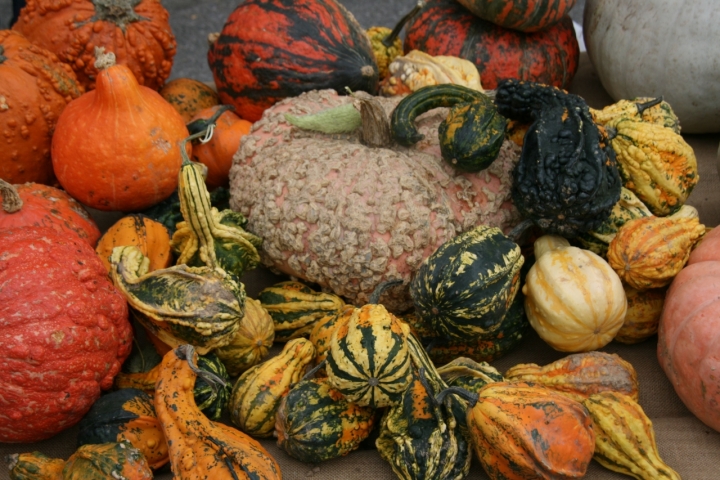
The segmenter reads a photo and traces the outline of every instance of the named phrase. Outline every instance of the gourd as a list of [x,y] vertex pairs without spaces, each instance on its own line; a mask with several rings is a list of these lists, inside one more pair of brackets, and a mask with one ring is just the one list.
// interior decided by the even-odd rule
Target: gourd
[[639,290],[664,287],[670,283],[688,260],[692,246],[706,231],[697,218],[673,218],[653,216],[635,219],[624,224],[610,243],[607,254],[609,264],[626,284]]
[[[156,92],[139,84],[128,66],[115,64],[114,55],[100,52],[97,64],[102,67],[97,79],[96,89],[86,93],[68,105],[59,118],[52,144],[52,163],[58,181],[69,194],[85,205],[104,211],[133,211],[145,209],[165,199],[175,190],[181,163],[179,142],[189,134],[179,113]],[[124,129],[117,129],[116,125],[123,125]]]
[[[141,213],[163,224],[167,229],[171,237],[176,230],[176,225],[184,220],[181,212],[179,195],[176,189],[168,198],[148,209],[142,211]],[[228,209],[229,193],[227,189],[220,187],[210,192],[210,202],[211,206],[217,208],[219,212]]]
[[160,95],[178,111],[186,124],[191,122],[193,118],[201,111],[219,104],[219,99],[216,91],[210,86],[196,79],[185,77],[180,77],[165,83],[159,91]]
[[459,0],[459,3],[475,15],[485,20],[505,28],[527,32],[536,32],[555,24],[568,14],[575,4],[575,0],[568,0],[557,2],[546,0],[535,0],[527,1],[513,0],[509,1],[493,0],[488,1],[474,0]]
[[51,52],[32,43],[19,33],[4,29],[0,33],[0,92],[0,127],[6,142],[0,152],[0,178],[11,184],[31,183],[52,184],[55,178],[50,153],[51,141],[59,115],[68,103],[85,92],[70,66],[63,64]]
[[29,453],[11,454],[7,456],[10,480],[62,480],[62,473],[65,463],[64,459],[59,459],[51,458],[38,451]]
[[379,81],[387,78],[390,72],[388,67],[395,58],[403,54],[403,44],[402,40],[399,36],[402,30],[410,19],[418,12],[423,5],[423,1],[418,1],[415,7],[401,18],[392,29],[385,27],[379,26],[370,27],[366,32],[378,67]]
[[450,362],[437,368],[438,373],[448,386],[454,387],[458,387],[471,392],[477,392],[484,386],[489,383],[496,382],[501,382],[505,380],[503,376],[497,369],[486,362],[476,362],[470,358],[462,357],[458,357]]
[[316,463],[346,455],[359,447],[360,443],[368,437],[374,425],[375,409],[363,407],[349,401],[329,385],[327,378],[303,380],[293,385],[280,402],[276,413],[274,434],[277,438],[277,445],[290,456],[306,463]]
[[264,110],[283,98],[293,97],[310,90],[331,88],[343,94],[345,90],[375,92],[378,81],[378,67],[368,38],[351,13],[334,0],[303,0],[299,1],[275,0],[270,2],[252,0],[241,3],[229,16],[222,31],[211,43],[208,53],[208,62],[222,103],[233,105],[240,117],[252,122],[259,120]]
[[272,319],[264,308],[257,300],[246,296],[245,305],[245,314],[240,323],[239,329],[228,345],[213,350],[225,366],[228,373],[231,377],[236,377],[251,367],[255,366],[268,356],[269,350],[272,346],[275,335],[274,326]]
[[[618,0],[592,0],[585,3],[583,31],[589,58],[597,73],[604,88],[614,100],[631,99],[639,96],[662,97],[670,104],[681,121],[683,133],[703,133],[720,131],[720,120],[716,115],[720,87],[716,83],[703,81],[714,71],[709,67],[719,58],[713,49],[716,42],[713,38],[700,35],[685,36],[689,25],[696,31],[711,31],[716,24],[716,19],[706,13],[716,4],[710,0],[695,2],[687,7],[683,0],[669,0],[665,2],[645,1],[631,4]],[[660,30],[670,38],[678,39],[671,45],[657,45],[657,35]],[[627,22],[623,20],[642,10],[643,22]],[[675,68],[669,69],[664,67],[671,63]],[[634,54],[625,55],[630,49]]]
[[552,235],[544,235],[535,241],[534,246],[536,261],[530,269],[522,289],[525,296],[525,309],[529,322],[543,340],[558,351],[575,352],[595,350],[609,343],[622,326],[627,307],[627,301],[620,278],[605,260],[590,251],[571,246],[564,238]]
[[642,480],[668,479],[679,480],[681,476],[661,459],[657,447],[652,423],[636,400],[619,392],[604,391],[594,394],[583,401],[583,405],[587,408],[592,418],[596,438],[594,459],[608,469]]
[[[5,352],[0,361],[0,381],[3,385],[3,407],[0,411],[0,442],[30,443],[48,438],[77,423],[100,396],[101,391],[109,388],[131,350],[132,334],[126,303],[107,278],[107,272],[91,246],[74,235],[61,234],[50,227],[28,227],[0,230],[0,282],[3,286],[0,295],[0,340]],[[82,349],[75,348],[77,344],[84,345]]]
[[519,288],[520,270],[524,262],[520,247],[495,227],[479,226],[474,229],[459,235],[444,244],[425,260],[412,280],[410,291],[418,317],[440,338],[455,341],[471,342],[494,331],[500,327]]
[[701,237],[695,247],[691,252],[687,262],[688,265],[695,263],[706,261],[713,261],[720,260],[720,229],[712,228]]
[[423,9],[407,24],[404,45],[405,51],[419,50],[431,55],[456,56],[473,62],[478,69],[484,88],[495,89],[501,80],[509,78],[538,82],[565,88],[569,86],[578,68],[580,51],[571,18],[566,15],[553,25],[538,31],[526,33],[505,28],[477,17],[455,0],[427,0]]
[[628,306],[627,312],[622,327],[617,333],[614,339],[615,341],[626,344],[632,344],[640,342],[649,338],[657,333],[659,323],[662,312],[666,292],[667,288],[654,288],[641,291],[624,284]]
[[94,47],[101,47],[116,54],[120,62],[128,67],[140,84],[157,91],[161,87],[170,74],[176,49],[176,42],[169,23],[169,13],[161,3],[148,0],[135,0],[131,2],[119,0],[85,0],[59,3],[48,0],[28,0],[12,29],[22,34],[32,43],[53,52],[63,62],[73,69],[80,83],[88,90],[95,88],[97,80],[101,75],[98,68],[94,65],[95,57]]
[[126,441],[141,451],[151,469],[158,469],[168,462],[168,449],[162,427],[156,416],[152,397],[141,390],[130,388],[125,388],[104,395],[92,406],[90,410],[80,422],[77,438],[78,446]]
[[297,338],[287,342],[280,353],[266,361],[249,369],[240,376],[233,387],[229,408],[232,422],[244,432],[254,437],[266,437],[272,435],[274,429],[276,412],[283,396],[287,393],[291,386],[299,381],[305,373],[305,368],[312,362],[315,352],[311,342],[303,338]]
[[[174,476],[179,480],[199,480],[208,477],[219,480],[251,479],[268,480],[280,480],[282,476],[279,465],[257,441],[237,430],[221,423],[212,422],[203,415],[194,403],[193,388],[198,369],[195,365],[195,351],[191,345],[183,345],[167,353],[162,362],[163,367],[156,386],[155,407],[167,439],[171,466]],[[213,381],[210,376],[206,381]]]
[[639,388],[637,374],[633,366],[616,354],[595,351],[568,355],[552,363],[542,366],[535,364],[518,364],[506,371],[504,377],[509,381],[529,382],[552,389],[570,397],[579,402],[595,394],[603,392],[616,392],[627,396],[635,401],[639,401]]
[[28,226],[43,226],[52,228],[63,234],[76,235],[91,246],[95,246],[100,236],[100,231],[97,225],[86,209],[78,202],[62,190],[54,187],[37,183],[28,183],[17,185],[11,185],[0,178],[0,195],[2,199],[2,208],[0,208],[0,228],[7,229]]
[[283,281],[261,290],[258,294],[257,299],[273,319],[275,334],[275,341],[282,342],[303,336],[307,337],[317,321],[326,316],[340,313],[345,305],[344,301],[336,295],[327,293],[317,292],[302,283],[293,281]]
[[[350,316],[356,308],[355,306],[346,304],[340,312],[326,315],[315,322],[308,338],[315,348],[316,353],[314,362],[317,366],[326,359],[331,345],[333,332],[339,323]],[[324,372],[322,367],[318,372]]]
[[150,480],[154,478],[153,474],[142,452],[134,447],[128,441],[111,442],[110,443],[81,445],[68,459],[63,468],[62,476],[63,480],[105,480],[109,478],[126,478],[136,480]]
[[170,267],[174,259],[172,253],[168,231],[161,223],[139,214],[132,214],[123,217],[107,229],[98,242],[95,249],[109,273],[111,269],[110,257],[114,248],[120,246],[137,246],[142,254],[149,260],[149,271]]
[[618,122],[625,119],[636,121],[652,123],[660,125],[670,129],[676,133],[680,134],[680,123],[678,118],[671,106],[661,97],[654,98],[646,97],[640,97],[629,100],[622,99],[599,110],[590,108],[590,111],[595,122],[601,125],[613,127]]

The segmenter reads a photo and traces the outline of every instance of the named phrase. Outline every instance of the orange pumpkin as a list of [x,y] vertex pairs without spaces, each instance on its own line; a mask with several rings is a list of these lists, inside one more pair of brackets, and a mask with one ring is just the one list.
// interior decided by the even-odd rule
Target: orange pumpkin
[[51,140],[57,120],[67,103],[81,95],[84,90],[70,67],[59,62],[56,56],[48,51],[32,44],[20,34],[9,30],[0,30],[0,129],[3,141],[0,150],[0,178],[12,184],[31,182],[51,184],[54,180],[50,151]]
[[204,109],[220,103],[218,96],[214,89],[202,82],[189,78],[183,77],[172,80],[165,84],[159,92],[163,98],[175,108],[181,115],[186,123],[190,122],[194,116]]
[[121,246],[138,246],[145,257],[149,259],[149,271],[171,267],[173,258],[170,243],[170,236],[165,226],[161,223],[142,215],[137,214],[126,216],[120,219],[103,234],[98,243],[96,251],[108,271],[111,272],[111,264],[109,258],[114,247]]
[[81,84],[87,89],[95,88],[95,83],[99,73],[94,64],[94,47],[102,47],[116,54],[120,64],[127,65],[140,84],[156,90],[162,86],[170,74],[176,49],[176,41],[170,26],[168,12],[158,0],[26,0],[26,5],[22,10],[13,29],[24,35],[34,44],[47,49],[56,54],[61,61],[71,66]]
[[[53,168],[59,182],[68,193],[85,205],[104,211],[139,211],[154,205],[170,196],[177,187],[181,163],[180,142],[189,135],[181,115],[156,92],[139,84],[128,67],[114,63],[111,55],[99,57],[98,65],[105,61],[109,65],[99,73],[96,90],[86,93],[68,105],[59,119],[52,145]],[[188,144],[188,154],[192,150]]]
[[234,156],[237,151],[243,136],[249,133],[252,123],[246,120],[242,119],[230,110],[221,111],[222,106],[216,105],[202,110],[193,118],[189,127],[192,131],[192,122],[212,119],[216,114],[220,113],[216,120],[216,125],[209,141],[205,143],[198,142],[193,145],[193,160],[202,163],[208,167],[206,182],[208,189],[229,186],[229,172]]

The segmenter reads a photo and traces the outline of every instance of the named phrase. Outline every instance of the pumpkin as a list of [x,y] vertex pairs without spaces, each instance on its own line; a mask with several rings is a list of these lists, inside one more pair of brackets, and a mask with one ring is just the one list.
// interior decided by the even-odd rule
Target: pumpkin
[[527,32],[536,32],[555,24],[568,14],[575,4],[575,0],[566,0],[558,2],[547,0],[532,0],[528,1],[520,0],[505,1],[501,0],[457,0],[462,5],[475,15],[485,20],[505,28]]
[[[720,288],[720,256],[716,250],[705,250],[702,257],[684,268],[676,275],[667,291],[658,330],[658,341],[657,354],[660,365],[682,401],[692,413],[707,425],[715,430],[720,431],[720,412],[717,407],[720,397],[720,381],[716,371],[720,366],[717,359],[719,358],[717,337],[719,330],[720,308],[717,301],[717,293]],[[712,244],[703,242],[697,248],[711,248]]]
[[[257,441],[237,430],[221,423],[212,422],[204,416],[196,406],[192,392],[198,370],[195,364],[196,355],[192,346],[184,345],[169,352],[163,357],[162,368],[156,387],[155,408],[167,439],[171,466],[174,477],[180,480],[199,480],[203,478],[211,478],[219,480],[253,479],[272,480],[280,480],[282,476],[279,466],[275,460]],[[208,381],[219,381],[210,377]]]
[[[404,51],[419,50],[431,55],[456,56],[473,62],[478,69],[484,88],[494,90],[501,80],[511,78],[532,81],[565,88],[569,86],[577,70],[579,61],[579,47],[571,18],[565,15],[553,25],[538,31],[528,33],[507,29],[485,20],[480,19],[454,0],[427,0],[423,9],[407,24],[404,45]],[[478,6],[483,2],[477,1]]]
[[[168,197],[177,186],[177,178],[181,163],[178,142],[189,135],[179,114],[156,92],[139,84],[128,67],[114,62],[111,54],[99,54],[98,64],[107,66],[98,75],[96,89],[85,94],[68,105],[59,119],[52,145],[53,168],[60,184],[72,196],[85,205],[101,210],[135,211],[147,208]],[[116,125],[124,125],[121,130]]]
[[217,113],[221,113],[215,121],[215,125],[210,140],[206,142],[199,142],[193,145],[192,152],[192,160],[203,164],[209,169],[205,181],[210,191],[218,187],[229,187],[229,171],[232,164],[233,157],[237,151],[241,140],[249,131],[252,123],[246,120],[242,119],[230,110],[221,111],[222,106],[216,105],[198,111],[191,119],[189,127],[192,133],[192,123],[198,120],[207,120],[214,117]]
[[695,247],[691,252],[687,262],[688,265],[705,261],[713,261],[720,260],[720,229],[712,228],[706,234],[701,237]]
[[317,114],[353,103],[377,102],[390,114],[401,99],[392,97],[374,97],[370,100],[344,96],[326,90],[310,92],[274,105],[244,139],[230,173],[231,208],[248,218],[248,230],[263,238],[262,259],[265,265],[342,297],[353,305],[364,305],[377,286],[385,281],[402,278],[406,286],[388,290],[379,301],[390,311],[400,313],[412,307],[407,285],[420,264],[443,243],[461,232],[482,224],[505,229],[518,222],[517,212],[509,201],[512,168],[520,148],[508,141],[503,143],[498,157],[487,170],[477,173],[458,172],[440,158],[437,127],[448,113],[440,109],[427,113],[414,124],[424,140],[409,148],[391,143],[381,148],[362,144],[360,130],[343,134],[329,134],[296,128],[286,120],[285,114],[300,116]]
[[544,235],[535,241],[534,246],[536,261],[530,269],[522,289],[525,296],[525,309],[529,322],[543,340],[556,350],[568,352],[578,352],[594,350],[603,347],[612,340],[622,326],[627,308],[627,300],[620,278],[605,260],[590,251],[571,246],[564,238],[552,235]]
[[261,304],[257,300],[247,297],[245,301],[245,314],[241,321],[238,331],[228,345],[213,350],[225,366],[228,373],[231,377],[236,377],[251,367],[261,362],[268,354],[275,336],[273,320]]
[[49,0],[27,0],[13,29],[24,35],[34,44],[51,51],[74,70],[80,83],[87,89],[94,89],[100,73],[95,64],[95,47],[102,47],[115,53],[120,62],[128,67],[140,84],[155,90],[159,89],[170,74],[176,49],[176,42],[169,23],[169,13],[160,2],[148,0],[135,0],[131,2],[119,0],[89,0],[56,2]]
[[331,88],[343,94],[347,88],[353,91],[361,90],[374,93],[378,82],[378,69],[369,39],[350,12],[334,0],[250,0],[242,3],[230,14],[218,38],[211,43],[208,53],[208,61],[222,104],[232,104],[240,117],[252,122],[259,120],[264,110],[283,98],[293,97],[310,90]]
[[145,216],[137,214],[131,214],[123,217],[107,229],[98,242],[95,249],[109,273],[111,269],[110,257],[114,248],[120,246],[137,246],[141,252],[149,261],[149,271],[170,267],[172,265],[173,257],[170,245],[170,237],[164,225]]
[[52,184],[55,178],[50,153],[51,140],[60,114],[68,103],[85,92],[70,67],[60,62],[54,54],[32,43],[20,34],[9,30],[0,30],[0,130],[5,140],[0,156],[0,178],[11,184],[30,182]]
[[79,424],[79,429],[77,438],[78,446],[84,445],[126,441],[142,452],[149,465],[152,469],[158,469],[168,462],[168,450],[162,427],[156,416],[152,397],[138,389],[126,388],[103,395],[91,408]]
[[650,288],[660,288],[668,285],[688,260],[692,246],[706,231],[697,218],[672,218],[651,216],[631,220],[623,225],[609,245],[607,255],[609,264],[626,284],[639,290],[646,290]]
[[135,480],[150,480],[154,478],[153,474],[142,452],[125,440],[118,442],[112,442],[100,444],[92,444],[80,446],[77,451],[70,456],[64,466],[62,476],[63,480],[102,480],[110,478],[129,478]]
[[7,456],[10,480],[62,480],[62,473],[65,463],[64,459],[57,459],[48,457],[40,452],[36,451],[29,453],[11,454]]
[[220,103],[218,96],[214,89],[210,86],[198,80],[186,77],[180,77],[165,83],[159,91],[160,95],[178,111],[186,124],[191,122],[193,118],[201,111],[212,107]]
[[[621,0],[587,0],[584,9],[583,32],[589,58],[604,88],[614,100],[663,96],[681,120],[684,133],[720,132],[720,118],[716,115],[718,108],[717,99],[720,94],[720,85],[705,80],[715,74],[712,66],[720,57],[714,46],[716,42],[712,37],[701,35],[685,35],[690,27],[696,32],[713,31],[716,25],[716,17],[706,14],[717,5],[711,0],[698,1],[688,5],[681,0],[670,0],[666,2],[654,2],[650,0],[628,3]],[[657,45],[658,32],[678,40],[670,44]],[[642,11],[643,22],[624,21]],[[669,70],[665,65],[674,65]]]
[[636,400],[619,392],[604,391],[594,394],[583,401],[593,420],[593,427],[596,437],[594,459],[608,469],[642,480],[656,480],[663,479],[680,480],[681,476],[661,459],[657,447],[652,423]]
[[360,443],[368,437],[374,425],[375,412],[373,408],[359,406],[349,401],[329,385],[327,378],[303,380],[293,385],[280,402],[276,415],[274,432],[279,447],[292,457],[306,463],[316,463],[346,455],[359,447]]
[[617,333],[614,340],[626,344],[632,344],[640,342],[656,334],[657,332],[666,293],[666,288],[654,288],[641,291],[624,284],[627,299],[628,307],[622,327]]
[[43,226],[52,228],[63,234],[76,235],[91,246],[95,246],[100,236],[100,230],[88,211],[78,202],[62,190],[54,187],[36,183],[28,183],[17,185],[11,185],[0,178],[0,194],[2,198],[2,208],[0,208],[0,229],[7,229],[28,226]]
[[257,294],[257,299],[270,315],[274,323],[275,341],[282,342],[302,336],[307,337],[317,321],[328,315],[338,314],[343,310],[345,303],[341,298],[335,295],[315,291],[302,283],[293,281],[282,281],[262,290]]
[[274,429],[276,412],[283,396],[287,393],[291,386],[299,381],[305,373],[305,368],[312,362],[315,352],[311,342],[303,338],[297,338],[287,342],[279,354],[252,368],[243,373],[237,380],[233,388],[229,406],[232,422],[244,432],[255,437],[266,437],[272,435]]
[[[107,272],[91,246],[73,235],[61,234],[50,227],[28,227],[0,230],[0,285],[0,343],[5,353],[0,360],[0,382],[3,386],[3,408],[0,412],[0,442],[33,442],[48,438],[77,423],[99,397],[101,390],[111,388],[114,377],[131,351],[132,332],[126,303],[107,278]],[[85,345],[82,349],[74,348],[78,344]]]

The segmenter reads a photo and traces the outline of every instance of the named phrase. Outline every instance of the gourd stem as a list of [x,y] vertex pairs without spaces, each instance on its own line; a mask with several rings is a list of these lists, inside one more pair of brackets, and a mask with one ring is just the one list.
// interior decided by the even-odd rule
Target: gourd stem
[[409,21],[411,19],[423,8],[425,3],[423,0],[419,0],[413,9],[401,18],[390,33],[383,39],[381,43],[387,48],[391,47],[402,30]]
[[95,57],[95,61],[94,65],[97,70],[103,70],[115,65],[116,63],[116,58],[114,52],[109,52],[105,53],[105,47],[95,47],[94,53]]
[[314,376],[320,369],[324,367],[327,362],[326,358],[319,363],[305,374],[302,378],[302,380],[307,380],[314,377]]
[[194,361],[195,351],[194,347],[188,344],[177,346],[176,353],[178,358],[186,360],[191,370],[199,377],[206,381],[215,394],[218,390],[218,386],[227,386],[227,382],[213,373],[202,369],[197,366]]
[[380,298],[385,291],[394,286],[402,284],[403,280],[399,279],[394,280],[390,280],[380,283],[373,291],[369,298],[368,303],[373,304],[378,304]]
[[661,96],[647,102],[641,103],[636,103],[636,107],[638,112],[638,114],[642,116],[643,112],[647,109],[660,104],[663,100],[663,96]]
[[474,407],[479,400],[479,395],[475,393],[470,392],[462,388],[458,387],[450,387],[440,392],[435,398],[436,402],[442,403],[447,395],[452,394],[456,395],[462,398],[468,402],[470,408]]
[[362,143],[370,147],[383,148],[390,146],[393,142],[390,121],[383,107],[374,96],[362,91],[359,91],[352,94],[359,108],[361,119],[360,139]]
[[20,210],[23,206],[23,202],[16,189],[13,185],[1,179],[0,180],[0,193],[3,197],[2,206],[3,210],[7,213],[14,213]]
[[229,110],[235,110],[234,106],[230,105],[221,105],[213,115],[207,119],[198,119],[187,124],[186,126],[190,134],[198,133],[202,131],[206,131],[211,125],[216,123],[218,118],[224,113]]
[[185,146],[187,143],[202,137],[206,135],[210,126],[183,139],[178,142],[180,149],[182,160],[182,165],[196,163],[191,161],[187,153]]
[[420,382],[425,389],[429,396],[433,405],[436,409],[440,404],[434,395],[434,391],[432,387],[428,382],[424,367],[420,367],[418,371],[418,377]]
[[515,243],[519,243],[520,238],[528,228],[532,227],[534,223],[531,219],[525,219],[513,228],[508,232],[507,237],[514,241]]

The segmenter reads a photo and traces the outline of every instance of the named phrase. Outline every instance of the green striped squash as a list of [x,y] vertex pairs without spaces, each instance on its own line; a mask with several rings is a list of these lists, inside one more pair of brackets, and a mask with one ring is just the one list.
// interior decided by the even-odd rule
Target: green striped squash
[[226,382],[225,386],[214,387],[209,384],[199,375],[195,381],[194,396],[197,406],[210,420],[219,420],[223,412],[228,404],[232,388],[231,380],[226,368],[218,356],[213,352],[198,357],[197,366],[201,369],[212,373],[219,378]]
[[327,315],[316,322],[310,334],[309,338],[316,350],[315,362],[316,366],[326,359],[328,353],[330,348],[333,333],[338,324],[344,319],[349,317],[354,312],[355,307],[351,305],[345,305],[340,313]]
[[446,382],[448,386],[461,388],[470,392],[477,392],[488,383],[504,381],[504,377],[497,369],[486,362],[477,362],[469,358],[463,357],[459,357],[442,366],[437,369],[442,379]]
[[519,288],[520,270],[524,261],[520,248],[516,243],[504,235],[499,228],[482,225],[461,234],[446,242],[424,261],[410,284],[410,293],[418,316],[428,329],[443,339],[467,342],[491,333],[499,328]]
[[409,326],[388,312],[381,304],[368,304],[353,311],[351,315],[340,322],[333,333],[329,353],[327,357],[326,369],[331,385],[342,393],[350,401],[356,402],[360,405],[378,408],[396,404],[401,400],[404,391],[411,380],[411,362],[406,341],[410,331]]
[[369,435],[373,427],[375,410],[369,407],[364,407],[349,401],[338,391],[330,385],[326,377],[300,381],[294,385],[280,403],[276,417],[275,430],[278,446],[295,459],[308,463],[316,463],[346,455],[357,448],[362,441]]
[[273,319],[275,330],[275,342],[282,342],[302,336],[307,337],[317,321],[328,315],[340,313],[345,305],[343,300],[336,295],[314,291],[309,287],[299,282],[291,281],[284,281],[276,284],[261,291],[257,298]]

